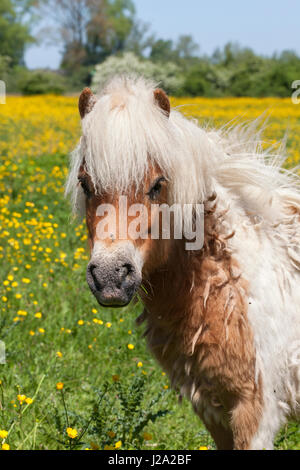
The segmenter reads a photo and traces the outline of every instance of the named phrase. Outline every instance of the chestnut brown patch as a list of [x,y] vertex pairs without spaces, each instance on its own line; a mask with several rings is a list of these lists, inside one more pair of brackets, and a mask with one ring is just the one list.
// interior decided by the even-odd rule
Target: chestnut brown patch
[[148,295],[141,293],[147,314],[143,315],[147,325],[145,335],[150,349],[158,361],[170,376],[171,384],[183,394],[190,397],[195,411],[201,418],[211,433],[219,449],[249,449],[261,419],[263,402],[262,379],[260,374],[256,379],[256,354],[252,329],[247,316],[248,298],[248,283],[243,277],[237,261],[228,248],[228,234],[222,233],[222,212],[218,213],[216,204],[211,208],[205,208],[205,224],[204,245],[202,250],[193,254],[185,251],[183,240],[173,241],[172,254],[160,269],[147,272],[145,278],[145,287],[150,290]]
[[91,90],[87,87],[81,92],[79,99],[78,106],[81,119],[83,119],[85,115],[91,111],[96,101],[96,99]]
[[158,88],[154,91],[154,96],[155,100],[161,109],[165,112],[168,117],[170,113],[170,103],[168,97],[164,91],[162,89]]

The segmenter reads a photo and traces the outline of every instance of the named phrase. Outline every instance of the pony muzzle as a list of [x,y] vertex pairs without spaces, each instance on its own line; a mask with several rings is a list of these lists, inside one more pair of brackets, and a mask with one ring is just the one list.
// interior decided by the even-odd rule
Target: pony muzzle
[[96,298],[99,304],[105,307],[125,307],[131,300],[141,283],[141,275],[132,262],[127,259],[119,260],[110,260],[112,261],[97,259],[91,259],[91,260],[87,268],[87,282],[92,292]]

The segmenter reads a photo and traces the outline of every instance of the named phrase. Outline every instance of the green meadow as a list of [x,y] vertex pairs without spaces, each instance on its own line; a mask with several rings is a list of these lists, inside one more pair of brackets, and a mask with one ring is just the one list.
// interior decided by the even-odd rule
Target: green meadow
[[[7,104],[0,109],[0,340],[5,343],[6,363],[0,365],[0,449],[101,449],[215,449],[214,442],[185,399],[180,404],[177,392],[171,389],[168,379],[147,350],[142,327],[136,327],[135,319],[143,309],[139,303],[120,309],[105,309],[99,306],[90,292],[85,279],[85,270],[89,258],[85,222],[72,217],[70,204],[64,197],[64,184],[67,172],[69,151],[74,147],[79,136],[79,124],[75,98],[50,97],[8,98]],[[298,424],[290,423],[279,434],[276,441],[276,449],[300,449],[300,433]]]

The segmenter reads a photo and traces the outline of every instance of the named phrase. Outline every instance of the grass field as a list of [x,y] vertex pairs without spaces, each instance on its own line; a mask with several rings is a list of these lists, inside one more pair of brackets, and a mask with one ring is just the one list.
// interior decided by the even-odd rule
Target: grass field
[[[85,272],[88,256],[86,249],[86,232],[84,222],[72,219],[69,204],[64,198],[63,189],[68,163],[68,153],[75,145],[80,134],[76,98],[46,96],[29,98],[9,97],[6,105],[0,105],[0,336],[6,347],[6,364],[0,365],[0,448],[7,449],[199,449],[214,448],[214,443],[185,400],[180,406],[176,393],[170,390],[167,378],[148,353],[141,331],[135,327],[134,320],[141,309],[140,305],[114,310],[99,308],[85,281]],[[190,104],[181,108],[185,114],[197,118],[201,123],[221,125],[239,116],[242,120],[256,118],[265,111],[270,121],[265,133],[266,141],[273,143],[288,131],[288,166],[300,162],[300,106],[293,105],[290,99],[189,99],[173,99],[173,105]],[[276,449],[300,449],[300,429],[295,423],[291,423],[278,434]]]

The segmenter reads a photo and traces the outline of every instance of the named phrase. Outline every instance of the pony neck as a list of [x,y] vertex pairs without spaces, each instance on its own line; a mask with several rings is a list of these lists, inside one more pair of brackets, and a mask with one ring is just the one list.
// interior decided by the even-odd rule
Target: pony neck
[[172,240],[169,255],[163,265],[154,272],[149,275],[145,284],[148,293],[143,295],[143,302],[148,313],[154,322],[158,319],[160,324],[180,321],[183,315],[187,315],[189,310],[194,303],[193,295],[193,291],[196,286],[195,283],[197,278],[196,274],[201,268],[201,264],[203,256],[202,249],[198,252],[193,252],[185,250],[185,240]]
[[224,286],[235,282],[240,276],[240,269],[228,246],[228,240],[234,236],[234,232],[230,233],[223,233],[222,223],[228,211],[217,211],[217,205],[209,204],[209,207],[205,207],[204,226],[204,238],[203,249],[196,251],[186,251],[185,246],[185,240],[173,240],[170,245],[168,255],[163,265],[148,276],[145,284],[148,294],[143,294],[143,301],[151,322],[169,326],[175,323],[179,325],[186,321],[197,318],[197,324],[205,314],[207,302],[214,302],[214,293]]

